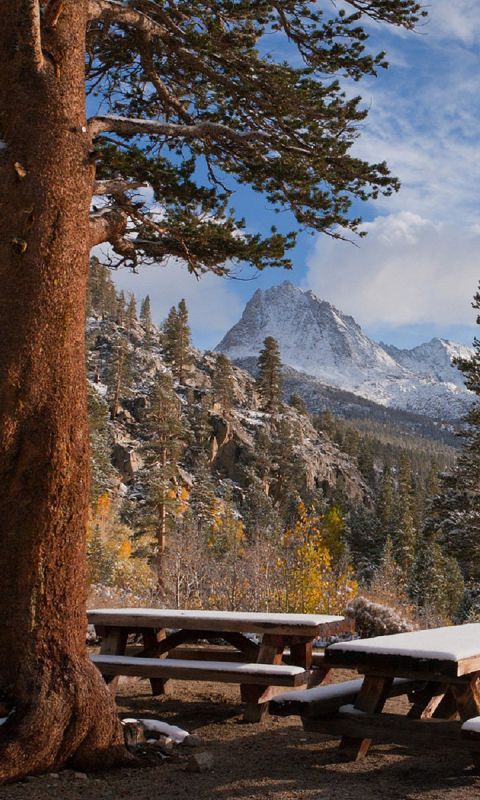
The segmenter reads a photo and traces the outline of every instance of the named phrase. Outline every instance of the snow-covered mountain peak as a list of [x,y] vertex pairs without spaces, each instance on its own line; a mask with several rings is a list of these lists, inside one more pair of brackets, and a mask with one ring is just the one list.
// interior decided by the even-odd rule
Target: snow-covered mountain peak
[[304,291],[287,280],[266,290],[258,289],[246,306],[240,320],[226,335],[216,349],[236,361],[257,357],[267,336],[273,336],[278,342],[283,363],[299,372],[308,374],[323,382],[346,390],[381,404],[445,418],[455,418],[464,413],[471,401],[471,394],[465,390],[461,373],[450,364],[453,357],[468,358],[472,352],[470,348],[442,339],[435,339],[410,350],[401,350],[392,346],[378,344],[369,339],[355,320],[309,291]]

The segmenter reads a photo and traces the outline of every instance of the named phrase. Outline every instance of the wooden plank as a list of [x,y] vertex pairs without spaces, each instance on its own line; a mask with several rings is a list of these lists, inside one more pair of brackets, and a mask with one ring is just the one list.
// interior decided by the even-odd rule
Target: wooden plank
[[[358,679],[339,683],[323,685],[314,689],[310,689],[292,692],[273,699],[270,709],[270,713],[280,716],[289,716],[294,715],[305,717],[327,716],[337,711],[343,705],[355,703],[363,683],[362,679]],[[422,682],[397,679],[392,685],[389,691],[388,698],[397,697],[410,693],[415,688],[424,687]]]
[[[179,646],[169,651],[167,657],[172,658],[195,660],[214,660],[232,662],[243,662],[247,660],[240,651],[232,647],[224,647],[206,644],[197,646],[191,645]],[[324,657],[323,653],[312,653],[312,659],[311,666],[317,668],[315,671],[320,673],[324,663]],[[292,659],[289,648],[283,651],[282,662],[286,664],[294,664],[298,666],[303,666]],[[256,661],[256,657],[248,660]]]
[[[155,647],[166,640],[166,633],[165,629],[158,630],[147,628],[141,630],[142,634],[145,652],[153,652]],[[151,678],[150,682],[153,696],[169,695],[171,692],[171,685],[169,681],[157,678]],[[165,658],[166,654],[162,654],[159,658]]]
[[414,719],[428,719],[435,713],[444,699],[450,684],[434,682],[428,682],[423,691],[417,692],[415,701],[409,711],[407,716]]
[[241,684],[240,689],[242,702],[246,703],[243,715],[243,721],[249,723],[256,723],[262,721],[268,714],[268,703],[273,699],[275,695],[284,689],[274,686],[263,687],[250,684]]
[[480,714],[480,695],[479,678],[474,675],[469,682],[463,686],[453,685],[451,687],[457,706],[461,721],[463,722]]
[[230,683],[250,683],[265,686],[269,685],[298,687],[305,686],[308,680],[308,673],[294,667],[271,665],[244,664],[238,665],[219,662],[184,661],[171,659],[156,659],[113,656],[104,658],[100,655],[94,655],[90,657],[103,675],[123,675],[150,678],[223,682]]
[[290,648],[291,654],[292,662],[306,669],[310,669],[312,662],[312,642],[305,640],[297,643],[292,643]]
[[[263,637],[258,653],[257,659],[257,663],[277,665],[281,664],[284,649],[287,642],[287,637],[276,634],[266,633]],[[245,722],[258,722],[266,715],[267,711],[266,704],[260,709],[261,698],[258,687],[252,686],[250,689],[250,693],[253,699],[247,702],[243,717]],[[242,695],[242,700],[246,698],[247,687],[243,684],[244,689]],[[309,681],[307,677],[305,684]]]
[[[347,667],[354,668],[361,672],[368,671],[369,674],[390,675],[415,678],[429,676],[434,680],[440,680],[444,677],[450,679],[459,677],[464,674],[464,663],[452,660],[418,657],[411,655],[400,655],[396,653],[378,653],[366,651],[332,650],[326,647],[325,654],[326,664],[336,667]],[[477,669],[480,670],[480,654]],[[469,659],[469,666],[474,662]]]
[[313,640],[319,636],[342,632],[352,628],[352,621],[339,616],[328,615],[277,614],[245,612],[226,612],[182,611],[166,609],[94,609],[87,612],[89,624],[126,627],[132,630],[148,627],[161,628],[187,628],[191,630],[203,630],[208,629],[220,633],[227,631],[262,634],[267,633],[294,636],[305,636]]
[[[355,702],[355,709],[368,714],[378,714],[380,713],[387,698],[393,682],[393,678],[386,678],[365,676],[360,690]],[[363,735],[357,737],[347,733],[343,736],[339,746],[339,751],[340,757],[350,760],[358,761],[364,758],[368,751],[371,741],[371,737],[365,735],[363,730],[357,729]]]
[[[100,651],[101,655],[115,655],[122,656],[125,652],[127,643],[128,633],[127,629],[117,628],[111,628],[104,631]],[[119,683],[119,676],[105,676],[105,682],[109,685],[109,690],[114,697]]]
[[259,645],[249,639],[240,633],[236,632],[232,632],[223,632],[222,637],[225,641],[240,651],[243,656],[243,660],[254,662],[258,660],[259,649]]
[[362,736],[381,744],[395,743],[407,746],[422,752],[426,747],[448,752],[454,749],[461,750],[465,753],[468,748],[462,739],[460,722],[440,720],[435,718],[431,718],[426,720],[414,719],[396,714],[383,713],[379,714],[366,714],[359,716],[343,714],[328,718],[307,718],[303,720],[305,730],[335,736],[350,737],[357,740]]

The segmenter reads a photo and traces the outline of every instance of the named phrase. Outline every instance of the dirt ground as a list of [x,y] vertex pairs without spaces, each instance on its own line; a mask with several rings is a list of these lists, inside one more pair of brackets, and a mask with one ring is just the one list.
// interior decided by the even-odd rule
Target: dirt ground
[[[202,737],[204,744],[194,752],[181,747],[173,757],[161,761],[156,748],[149,747],[149,765],[137,768],[78,775],[65,771],[54,777],[49,775],[27,779],[20,783],[0,788],[0,800],[108,800],[125,797],[140,800],[255,800],[274,797],[278,800],[443,800],[469,800],[480,797],[480,773],[471,766],[467,750],[463,756],[431,752],[419,753],[401,746],[373,745],[366,759],[358,763],[342,763],[337,760],[337,741],[318,734],[305,734],[298,718],[270,718],[259,724],[243,724],[238,687],[218,684],[175,682],[170,697],[152,698],[148,681],[123,679],[117,698],[120,716],[161,719]],[[189,754],[206,750],[215,758],[213,771],[203,774],[188,772],[186,766]],[[397,705],[405,700],[388,701]]]

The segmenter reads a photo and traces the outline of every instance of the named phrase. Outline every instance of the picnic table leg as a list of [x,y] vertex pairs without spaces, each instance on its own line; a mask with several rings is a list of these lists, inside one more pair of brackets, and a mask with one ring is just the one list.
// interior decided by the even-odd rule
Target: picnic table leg
[[[452,684],[451,689],[456,701],[458,711],[462,722],[464,722],[469,719],[480,715],[480,691],[479,678],[476,674],[467,684]],[[472,760],[476,767],[480,767],[480,753],[471,751]]]
[[[142,632],[144,647],[146,651],[153,649],[157,644],[166,638],[166,633],[165,629],[157,630],[150,628],[143,628]],[[171,681],[155,678],[150,678],[151,689],[153,696],[167,695],[171,694]],[[169,653],[164,653],[157,657],[161,658],[165,658]]]
[[[361,711],[371,714],[381,712],[388,697],[391,686],[393,682],[393,678],[385,678],[366,675],[359,693],[355,702],[355,708]],[[349,736],[343,736],[340,743],[338,751],[340,757],[344,760],[348,760],[357,761],[363,759],[367,753],[371,743],[371,739],[365,738],[365,739]]]
[[[246,722],[258,722],[262,720],[268,712],[268,702],[276,692],[273,687],[257,686],[250,684],[241,684],[240,687],[242,702],[246,703],[243,719]],[[258,654],[257,663],[274,664],[281,664],[282,657],[286,642],[286,637],[272,634],[264,634]]]
[[445,696],[449,688],[449,683],[429,682],[424,689],[419,690],[414,693],[414,702],[407,715],[409,717],[415,719],[429,719],[440,710],[442,704],[445,700]]
[[[124,655],[126,649],[128,633],[127,629],[122,627],[116,628],[109,628],[105,627],[100,629],[97,626],[97,633],[102,636],[102,641],[100,649],[100,654],[105,655]],[[108,687],[111,694],[115,697],[119,682],[119,676],[114,676],[104,675],[103,677]]]

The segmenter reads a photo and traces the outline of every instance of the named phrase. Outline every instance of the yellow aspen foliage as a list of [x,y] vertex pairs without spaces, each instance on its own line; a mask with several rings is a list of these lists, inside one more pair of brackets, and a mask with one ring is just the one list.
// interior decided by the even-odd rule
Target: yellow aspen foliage
[[126,540],[119,549],[118,554],[121,558],[126,558],[130,557],[132,550],[131,544],[129,540]]
[[282,582],[280,593],[281,605],[287,612],[314,613],[334,613],[342,611],[357,589],[351,569],[347,566],[334,568],[334,560],[327,544],[329,535],[340,524],[338,516],[331,516],[332,528],[325,530],[324,518],[318,516],[313,509],[307,509],[302,502],[297,508],[297,519],[293,527],[287,530],[283,542],[283,553],[279,563]]

